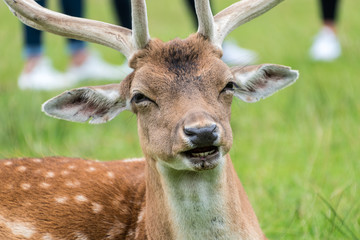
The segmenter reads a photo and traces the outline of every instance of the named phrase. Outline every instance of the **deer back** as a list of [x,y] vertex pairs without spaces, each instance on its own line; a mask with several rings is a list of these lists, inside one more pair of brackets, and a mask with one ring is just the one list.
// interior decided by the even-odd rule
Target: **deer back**
[[145,165],[143,159],[135,159],[122,161],[102,162],[90,161],[76,158],[51,157],[45,158],[8,159],[0,162],[0,239],[126,239],[129,235],[141,234],[139,226],[142,222],[138,217],[145,203],[145,178],[144,169]]

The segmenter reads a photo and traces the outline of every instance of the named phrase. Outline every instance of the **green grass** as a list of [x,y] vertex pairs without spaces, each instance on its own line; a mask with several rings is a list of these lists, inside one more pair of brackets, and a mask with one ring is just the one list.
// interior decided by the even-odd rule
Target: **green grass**
[[[339,34],[344,54],[336,61],[329,63],[314,62],[309,59],[308,52],[313,36],[320,26],[316,3],[309,0],[293,0],[284,2],[270,12],[234,31],[230,36],[243,46],[257,51],[261,61],[288,65],[300,70],[300,77],[296,84],[266,100],[253,104],[246,104],[235,99],[233,106],[232,125],[234,133],[234,143],[231,154],[235,166],[266,234],[270,239],[335,239],[360,239],[360,67],[360,17],[358,13],[359,4],[355,1],[341,1]],[[47,117],[40,110],[41,103],[60,92],[42,92],[20,91],[17,86],[17,78],[23,66],[21,55],[21,26],[8,10],[4,3],[0,3],[0,14],[0,110],[0,158],[35,156],[60,155],[106,160],[141,156],[141,150],[137,141],[136,117],[130,113],[123,113],[113,121],[103,125],[94,125],[71,123]],[[163,1],[148,1],[150,34],[165,41],[178,37],[184,38],[193,31],[190,17],[181,0]],[[57,68],[65,70],[68,58],[63,50],[65,46],[62,38],[46,34],[47,54],[52,58]],[[88,17],[114,23],[109,4],[91,0],[88,4]],[[124,59],[118,52],[103,47],[92,45],[111,63],[121,63]],[[227,0],[214,2],[216,11],[234,2]],[[93,82],[85,84],[99,84]]]

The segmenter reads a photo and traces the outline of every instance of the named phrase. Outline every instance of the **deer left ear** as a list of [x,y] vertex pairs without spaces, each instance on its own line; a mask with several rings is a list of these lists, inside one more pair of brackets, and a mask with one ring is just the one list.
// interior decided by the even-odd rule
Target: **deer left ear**
[[235,88],[235,96],[246,102],[255,102],[270,96],[279,90],[284,88],[290,85],[295,82],[299,75],[298,71],[293,70],[289,67],[279,65],[269,64],[265,64],[261,65],[240,67],[236,67],[230,68],[235,78],[238,88]]
[[46,114],[53,117],[76,122],[85,122],[91,120],[88,122],[95,124],[104,123],[111,120],[121,112],[124,110],[129,110],[125,99],[120,94],[120,84],[110,84],[106,85],[93,87],[87,87],[79,88],[67,91],[49,100],[43,104],[42,109]]

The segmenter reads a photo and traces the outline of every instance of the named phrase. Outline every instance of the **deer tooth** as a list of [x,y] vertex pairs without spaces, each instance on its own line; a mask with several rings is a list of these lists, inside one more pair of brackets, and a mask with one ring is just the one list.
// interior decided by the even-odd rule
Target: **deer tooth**
[[213,150],[205,152],[191,153],[191,157],[199,157],[203,158],[215,153],[216,151],[217,150]]

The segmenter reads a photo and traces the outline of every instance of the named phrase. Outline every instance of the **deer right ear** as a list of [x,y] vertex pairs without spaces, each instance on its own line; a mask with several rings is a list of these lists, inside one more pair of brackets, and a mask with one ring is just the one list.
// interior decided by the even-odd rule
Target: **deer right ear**
[[48,115],[53,117],[76,122],[85,122],[90,119],[89,123],[97,124],[106,122],[111,120],[121,112],[128,109],[125,98],[122,98],[120,94],[119,84],[111,84],[103,86],[87,87],[79,88],[67,91],[49,100],[42,105],[42,111]]
[[235,67],[231,68],[233,75],[238,86],[235,90],[235,96],[246,102],[255,102],[265,98],[286,87],[290,85],[295,82],[299,75],[298,71],[290,69],[290,67],[272,64],[261,64],[263,65],[251,66],[239,67]]

